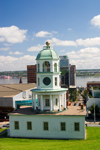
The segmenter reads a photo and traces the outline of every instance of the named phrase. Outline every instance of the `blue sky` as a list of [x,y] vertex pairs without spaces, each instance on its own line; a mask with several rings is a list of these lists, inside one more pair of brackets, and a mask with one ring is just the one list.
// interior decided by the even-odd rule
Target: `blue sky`
[[67,55],[71,64],[76,66],[77,69],[100,69],[100,11],[100,0],[42,0],[0,0],[0,71],[26,70],[26,66],[36,64],[35,60],[36,56],[42,48],[46,41],[49,40],[55,51],[60,55]]

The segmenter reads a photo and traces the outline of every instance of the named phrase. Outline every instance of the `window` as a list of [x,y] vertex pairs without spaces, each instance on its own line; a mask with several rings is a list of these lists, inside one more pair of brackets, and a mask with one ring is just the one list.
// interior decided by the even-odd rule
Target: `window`
[[38,72],[40,72],[40,65],[38,63]]
[[38,86],[40,86],[40,78],[38,78]]
[[58,104],[58,99],[56,97],[55,101],[56,107]]
[[66,131],[66,123],[65,122],[61,122],[61,131]]
[[54,66],[54,72],[57,72],[57,63],[55,63]]
[[27,130],[32,130],[32,122],[27,122]]
[[44,122],[43,126],[44,128],[44,130],[49,130],[48,123],[49,122]]
[[57,77],[55,77],[55,86],[57,86]]
[[45,106],[50,106],[50,104],[49,99],[45,99]]
[[15,123],[15,129],[19,129],[19,121],[15,121],[14,125]]
[[79,122],[75,122],[74,125],[74,131],[79,131],[80,130],[79,127]]
[[43,64],[43,72],[50,72],[50,63],[47,61],[46,60]]

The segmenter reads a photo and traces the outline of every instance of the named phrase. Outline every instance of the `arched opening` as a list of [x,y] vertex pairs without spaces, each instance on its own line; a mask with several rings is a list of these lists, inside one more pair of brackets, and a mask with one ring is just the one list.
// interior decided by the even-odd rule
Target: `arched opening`
[[55,77],[55,86],[57,86],[57,77]]
[[47,61],[46,60],[43,64],[43,72],[50,72],[50,63]]
[[38,72],[40,72],[40,65],[38,63]]
[[57,63],[55,63],[54,66],[54,72],[57,72]]

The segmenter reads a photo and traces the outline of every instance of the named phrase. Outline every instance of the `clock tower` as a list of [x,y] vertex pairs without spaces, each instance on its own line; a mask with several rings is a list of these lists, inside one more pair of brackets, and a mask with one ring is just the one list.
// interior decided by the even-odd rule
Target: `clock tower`
[[36,110],[36,96],[37,94],[38,104],[38,109],[42,111],[48,110],[52,111],[52,112],[57,110],[60,111],[62,110],[62,108],[66,109],[66,93],[67,89],[65,88],[61,88],[60,85],[60,69],[59,59],[60,61],[58,54],[54,51],[52,45],[51,47],[49,42],[46,42],[46,46],[43,46],[43,50],[39,52],[39,53],[36,58],[37,64],[37,71],[36,75],[37,79],[37,89],[32,89],[32,98],[33,96],[32,105],[33,109]]

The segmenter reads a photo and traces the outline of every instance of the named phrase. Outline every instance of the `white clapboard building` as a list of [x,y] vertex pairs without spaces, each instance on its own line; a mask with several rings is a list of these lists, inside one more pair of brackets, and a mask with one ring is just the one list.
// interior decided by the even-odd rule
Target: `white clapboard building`
[[[77,106],[73,106],[69,108],[66,105],[66,95],[67,89],[65,88],[61,88],[60,85],[60,72],[59,57],[58,55],[53,49],[49,42],[46,42],[46,46],[44,46],[42,51],[40,51],[36,58],[37,62],[37,88],[33,89],[31,89],[32,95],[32,107],[23,107],[9,114],[10,122],[10,137],[18,137],[39,138],[47,138],[66,139],[84,139],[85,137],[85,110],[81,110],[81,108]],[[36,104],[36,97],[38,100],[38,107]]]

